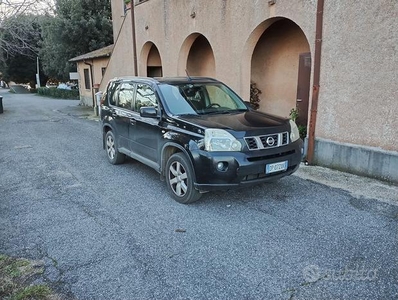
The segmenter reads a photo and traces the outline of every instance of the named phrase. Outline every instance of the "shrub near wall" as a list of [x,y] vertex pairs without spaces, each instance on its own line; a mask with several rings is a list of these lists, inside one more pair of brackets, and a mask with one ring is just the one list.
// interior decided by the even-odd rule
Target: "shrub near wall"
[[38,88],[37,92],[39,95],[53,98],[64,99],[69,99],[78,100],[80,99],[78,90],[70,90],[53,88],[40,87],[42,88]]

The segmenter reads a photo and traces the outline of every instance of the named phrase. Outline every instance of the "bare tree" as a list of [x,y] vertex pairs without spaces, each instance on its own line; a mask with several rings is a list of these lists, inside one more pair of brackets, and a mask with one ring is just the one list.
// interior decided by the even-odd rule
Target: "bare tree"
[[37,43],[32,43],[32,41],[37,41],[40,35],[40,30],[37,26],[37,18],[47,13],[51,15],[54,11],[54,5],[53,0],[0,0],[0,47],[3,52],[3,58],[20,54],[28,56],[35,56],[38,52]]
[[49,12],[53,11],[54,7],[54,0],[0,0],[0,22],[7,18],[15,16],[22,14],[41,14],[45,12]]

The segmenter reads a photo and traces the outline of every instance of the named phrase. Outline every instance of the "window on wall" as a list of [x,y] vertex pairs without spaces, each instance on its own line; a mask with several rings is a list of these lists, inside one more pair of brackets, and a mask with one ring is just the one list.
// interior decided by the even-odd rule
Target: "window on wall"
[[84,75],[85,89],[91,89],[90,78],[89,69],[85,68],[84,71]]
[[106,67],[102,67],[101,70],[102,75],[103,77],[106,71]]

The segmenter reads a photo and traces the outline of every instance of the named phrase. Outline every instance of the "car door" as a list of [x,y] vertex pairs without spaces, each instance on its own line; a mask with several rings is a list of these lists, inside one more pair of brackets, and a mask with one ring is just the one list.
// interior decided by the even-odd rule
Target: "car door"
[[130,120],[133,114],[132,107],[133,102],[134,98],[134,91],[135,85],[130,82],[120,82],[114,95],[115,99],[112,99],[115,105],[112,108],[112,116],[114,121],[116,133],[116,137],[117,143],[119,149],[128,151],[130,147],[129,135],[130,125]]
[[129,132],[129,136],[131,141],[131,151],[153,162],[158,162],[158,145],[160,137],[159,119],[155,118],[146,118],[140,116],[140,107],[158,107],[158,101],[157,96],[154,90],[150,85],[143,83],[137,83],[136,88],[134,107],[134,120],[131,124],[131,128]]

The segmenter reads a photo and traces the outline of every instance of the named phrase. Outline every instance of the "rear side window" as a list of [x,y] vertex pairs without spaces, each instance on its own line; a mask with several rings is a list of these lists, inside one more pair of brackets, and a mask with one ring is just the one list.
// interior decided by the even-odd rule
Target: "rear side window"
[[117,106],[127,109],[132,109],[132,104],[134,100],[134,84],[129,82],[124,82],[120,84],[120,87],[118,93],[118,99]]
[[119,84],[118,82],[112,82],[109,86],[107,90],[107,94],[109,98],[108,98],[110,106],[111,105],[116,105],[117,101],[117,88]]

